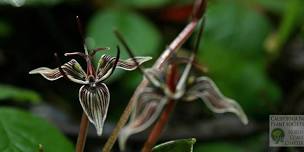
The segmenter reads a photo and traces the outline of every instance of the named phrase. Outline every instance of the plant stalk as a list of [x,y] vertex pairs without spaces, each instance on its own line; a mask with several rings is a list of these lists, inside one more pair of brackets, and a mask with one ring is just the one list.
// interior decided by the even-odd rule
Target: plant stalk
[[[169,46],[165,49],[161,55],[154,64],[152,68],[160,69],[163,65],[171,56],[171,55],[179,49],[192,34],[198,22],[202,15],[205,10],[206,4],[206,0],[196,0],[193,10],[193,15],[192,19],[179,35],[173,40]],[[123,112],[112,133],[108,139],[104,147],[103,148],[102,152],[110,152],[115,142],[116,141],[120,131],[126,123],[132,111],[133,106],[136,104],[136,96],[138,96],[141,90],[147,86],[148,82],[147,80],[143,80],[139,85],[135,91],[128,104]]]
[[[171,113],[172,113],[176,104],[176,103],[173,99],[169,99],[168,103],[165,108],[157,122],[154,126],[150,133],[148,138],[145,143],[141,151],[144,152],[150,152],[156,143],[162,133],[162,132],[168,121]],[[177,78],[177,69],[176,65],[172,65],[167,76],[167,82],[166,82],[169,88],[172,92],[174,92],[176,88]]]
[[80,128],[78,137],[76,147],[76,152],[83,152],[84,150],[85,145],[86,141],[87,134],[88,128],[89,123],[88,118],[84,112],[83,112],[81,120]]

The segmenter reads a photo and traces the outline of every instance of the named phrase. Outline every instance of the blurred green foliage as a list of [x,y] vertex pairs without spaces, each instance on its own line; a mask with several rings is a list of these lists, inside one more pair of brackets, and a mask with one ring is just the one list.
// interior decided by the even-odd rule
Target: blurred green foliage
[[0,84],[0,101],[11,99],[11,100],[19,102],[25,102],[38,103],[43,100],[42,99],[40,95],[36,92],[28,89],[20,88],[15,86],[9,85]]
[[[263,43],[267,35],[270,32],[271,28],[270,24],[266,17],[261,14],[255,10],[244,4],[233,1],[228,1],[222,1],[214,4],[210,4],[208,8],[207,13],[206,29],[204,33],[203,39],[210,41],[217,44],[216,46],[223,46],[226,50],[225,49],[226,54],[241,54],[249,59],[263,56]],[[205,52],[209,52],[207,49]]]
[[[161,38],[160,34],[154,25],[142,16],[133,11],[127,10],[110,9],[98,12],[93,16],[88,26],[87,35],[91,41],[89,46],[90,48],[99,47],[110,47],[111,50],[104,53],[116,56],[116,47],[119,43],[113,32],[114,29],[116,29],[122,33],[126,39],[129,46],[134,52],[135,56],[156,56],[156,55],[161,43]],[[112,80],[122,75],[122,71],[118,70],[109,78]],[[125,59],[129,57],[123,47],[120,47],[121,51],[121,58]],[[102,54],[98,54],[95,59],[97,63]]]
[[282,0],[250,0],[248,1],[252,3],[250,4],[257,4],[261,6],[268,11],[270,11],[274,13],[279,15],[283,12],[290,1]]
[[150,8],[153,7],[159,7],[169,3],[169,2],[173,0],[113,0],[117,3],[128,6],[135,7],[145,8],[146,7]]
[[201,44],[201,49],[199,52],[199,60],[207,65],[210,74],[224,94],[237,100],[242,106],[247,114],[266,114],[273,108],[278,105],[281,95],[280,90],[277,85],[273,83],[267,75],[267,57],[263,46],[267,36],[271,31],[271,26],[266,17],[262,14],[244,4],[237,1],[231,1],[219,1],[210,5],[207,11],[207,18],[205,31]]
[[[106,10],[98,12],[94,15],[89,23],[87,33],[88,37],[93,39],[94,45],[89,47],[99,47],[106,46],[111,48],[111,52],[105,52],[115,56],[116,54],[116,47],[119,43],[113,32],[114,29],[116,29],[122,33],[126,39],[127,42],[134,52],[134,54],[141,55],[154,55],[158,52],[154,51],[160,47],[161,38],[160,34],[154,25],[149,21],[142,16],[134,12],[127,10],[121,10],[109,9],[111,10]],[[124,48],[122,46],[121,51],[121,58],[127,58],[129,57]]]
[[43,147],[44,152],[59,152],[63,151],[66,152],[70,152],[74,151],[73,146],[55,127],[46,121],[42,119],[27,112],[11,108],[1,107],[0,110],[0,136],[1,134],[0,143],[0,151],[17,152],[15,151],[30,152],[37,152],[39,148],[40,143]]
[[304,1],[300,0],[290,0],[287,4],[282,16],[282,20],[280,25],[278,29],[270,38],[269,36],[267,48],[268,52],[274,55],[274,56],[278,56],[279,52],[288,40],[291,34],[303,24],[304,12],[304,10],[300,7],[304,5]]

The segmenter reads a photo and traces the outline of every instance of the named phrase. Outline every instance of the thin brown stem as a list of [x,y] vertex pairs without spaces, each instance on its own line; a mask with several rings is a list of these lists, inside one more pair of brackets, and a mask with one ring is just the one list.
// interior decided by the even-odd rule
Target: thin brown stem
[[[83,152],[86,140],[87,133],[88,127],[88,119],[85,113],[83,112],[81,121],[80,128],[77,141],[76,146],[76,152]],[[60,72],[63,76],[65,78],[68,80],[69,80],[68,76],[65,73],[61,67],[60,59],[59,58],[57,53],[54,54],[54,55],[59,66],[58,67]]]
[[[169,100],[169,101],[157,122],[154,126],[149,135],[149,136],[142,149],[142,152],[150,152],[153,147],[156,143],[165,127],[169,119],[170,115],[174,109],[176,102],[172,99]],[[174,92],[176,88],[177,78],[177,69],[176,65],[173,65],[169,70],[167,81],[166,83],[171,91]]]
[[[171,43],[166,50],[164,50],[160,57],[158,59],[155,63],[152,68],[160,69],[163,65],[171,56],[171,55],[179,49],[192,34],[195,28],[198,23],[199,19],[200,18],[202,13],[204,12],[206,0],[196,0],[195,4],[198,4],[194,6],[193,17],[191,21],[184,29]],[[122,114],[113,131],[111,135],[108,139],[104,147],[103,148],[102,152],[110,152],[120,132],[120,131],[126,123],[132,111],[133,105],[135,105],[136,101],[136,97],[140,92],[141,90],[147,86],[148,82],[147,80],[143,80],[139,85],[135,91],[128,104]]]
[[83,112],[81,121],[79,133],[76,146],[76,152],[83,152],[84,150],[85,145],[86,141],[87,134],[88,128],[89,123],[88,118],[84,112]]
[[[140,92],[144,88],[148,85],[148,81],[144,79],[139,85],[135,91],[128,104],[122,114],[111,135],[108,139],[102,151],[103,152],[110,152],[115,142],[116,141],[120,131],[126,123],[132,111],[133,106],[136,102],[136,98]],[[153,67],[154,68],[160,69],[163,65],[168,59],[189,37],[191,35],[197,24],[197,20],[194,21],[189,23],[176,39],[172,42],[169,46],[158,59],[155,63]]]

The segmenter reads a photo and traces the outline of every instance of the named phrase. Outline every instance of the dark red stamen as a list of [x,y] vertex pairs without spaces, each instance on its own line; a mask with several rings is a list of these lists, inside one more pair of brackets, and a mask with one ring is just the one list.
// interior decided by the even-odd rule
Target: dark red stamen
[[118,62],[120,57],[120,49],[118,45],[117,47],[117,54],[115,59],[114,64],[112,68],[111,72],[109,76],[110,77],[113,73],[116,68]]
[[61,66],[62,65],[60,61],[60,58],[59,58],[57,53],[54,53],[54,56],[58,66],[59,71],[61,74],[61,76],[62,74],[64,78],[69,80],[69,79],[63,70]]

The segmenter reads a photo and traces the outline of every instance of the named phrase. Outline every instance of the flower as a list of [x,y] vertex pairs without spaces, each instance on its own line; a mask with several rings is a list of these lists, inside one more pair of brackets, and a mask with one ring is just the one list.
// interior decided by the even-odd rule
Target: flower
[[[203,100],[207,107],[212,111],[216,113],[221,113],[230,112],[236,114],[240,119],[243,124],[247,124],[248,120],[246,115],[239,104],[234,100],[224,96],[212,80],[206,76],[194,77],[188,77],[190,71],[194,57],[193,53],[193,56],[189,59],[184,71],[180,77],[177,83],[176,87],[175,92],[170,91],[170,90],[166,84],[166,71],[168,71],[165,67],[163,71],[150,68],[150,69],[145,70],[144,75],[149,82],[150,82],[148,86],[142,90],[137,97],[137,101],[128,124],[123,128],[120,134],[119,139],[120,148],[123,149],[125,148],[125,143],[129,136],[133,134],[138,133],[143,131],[152,125],[157,119],[168,102],[169,100],[180,101],[193,101],[197,99]],[[177,58],[174,60],[178,62],[182,60]]]
[[[119,47],[117,47],[117,57],[112,57],[105,54],[100,57],[97,68],[95,69],[92,63],[92,60],[97,51],[106,50],[110,48],[99,48],[94,50],[89,54],[85,46],[85,53],[79,52],[65,53],[65,56],[78,55],[82,57],[86,60],[87,66],[87,72],[84,71],[79,63],[74,59],[73,59],[59,67],[54,69],[52,69],[45,67],[41,67],[33,70],[28,73],[31,74],[40,74],[48,80],[53,81],[58,79],[62,77],[67,77],[69,80],[82,85],[79,91],[79,100],[82,107],[90,122],[93,123],[97,131],[97,135],[101,136],[103,127],[106,117],[110,99],[110,93],[108,88],[103,81],[107,79],[114,72],[115,68],[118,68],[129,71],[135,70],[137,68],[137,64],[131,59],[123,60],[119,59],[119,53],[120,55]],[[141,64],[151,59],[151,57],[136,57],[135,61]]]

